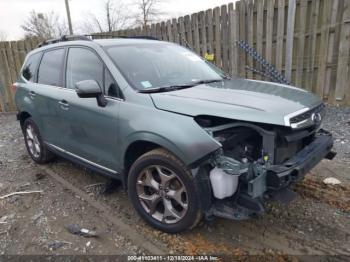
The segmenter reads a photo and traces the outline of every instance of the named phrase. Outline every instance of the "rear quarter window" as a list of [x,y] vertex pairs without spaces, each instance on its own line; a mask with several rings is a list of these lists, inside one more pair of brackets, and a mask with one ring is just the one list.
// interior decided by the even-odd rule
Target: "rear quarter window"
[[31,82],[35,82],[36,72],[42,54],[43,53],[39,52],[28,57],[27,61],[26,61],[22,71],[22,76],[27,80]]
[[57,49],[45,52],[42,59],[39,67],[38,76],[38,83],[48,85],[61,87],[62,85],[62,80],[63,64],[65,52],[66,51],[62,48],[63,49]]

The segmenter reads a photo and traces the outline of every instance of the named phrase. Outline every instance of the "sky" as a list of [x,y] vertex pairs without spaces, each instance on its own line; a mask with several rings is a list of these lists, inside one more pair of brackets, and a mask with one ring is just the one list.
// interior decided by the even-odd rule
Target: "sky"
[[[4,32],[8,40],[17,40],[23,38],[24,32],[20,26],[28,15],[31,10],[34,10],[38,13],[47,13],[53,11],[61,16],[62,19],[66,19],[65,0],[0,0],[0,32]],[[166,0],[162,6],[162,10],[164,10],[169,18],[176,17],[204,10],[232,2],[235,0]],[[105,0],[69,0],[73,25],[73,29],[79,26],[89,14],[96,14],[100,13]],[[138,0],[115,0],[116,2],[121,1],[128,6]]]

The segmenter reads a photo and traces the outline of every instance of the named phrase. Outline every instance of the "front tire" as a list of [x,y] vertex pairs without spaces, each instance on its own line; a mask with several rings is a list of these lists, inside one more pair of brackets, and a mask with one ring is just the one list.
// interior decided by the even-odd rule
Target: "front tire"
[[150,225],[158,229],[168,233],[176,233],[195,226],[200,220],[201,214],[197,192],[193,178],[187,167],[177,158],[169,152],[163,149],[155,149],[143,155],[135,161],[130,170],[128,178],[128,193],[134,207],[141,217]]
[[48,150],[42,139],[38,128],[34,121],[33,122],[32,118],[27,118],[24,123],[23,126],[23,131],[25,143],[28,152],[30,156],[36,163],[40,164],[44,164],[49,162],[54,158],[54,154]]

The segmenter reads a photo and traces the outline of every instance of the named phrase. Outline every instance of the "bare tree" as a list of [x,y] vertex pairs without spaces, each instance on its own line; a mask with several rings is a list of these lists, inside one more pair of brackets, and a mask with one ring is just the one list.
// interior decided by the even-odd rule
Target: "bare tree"
[[165,12],[161,11],[161,4],[165,1],[163,0],[136,0],[135,4],[138,11],[137,18],[137,23],[144,27],[148,26],[152,23],[159,19],[161,16],[165,14]]
[[60,16],[56,14],[52,11],[46,14],[42,13],[36,13],[33,9],[25,21],[20,27],[25,31],[25,36],[28,37],[37,36],[46,39],[58,37],[62,35],[68,34],[68,29],[65,23],[61,20]]
[[7,39],[7,33],[4,31],[0,30],[0,42],[8,40]]
[[127,7],[119,1],[117,5],[116,2],[112,0],[106,0],[104,3],[103,9],[100,15],[90,14],[83,25],[83,31],[88,33],[97,32],[109,32],[124,29],[130,26],[132,19],[129,12]]

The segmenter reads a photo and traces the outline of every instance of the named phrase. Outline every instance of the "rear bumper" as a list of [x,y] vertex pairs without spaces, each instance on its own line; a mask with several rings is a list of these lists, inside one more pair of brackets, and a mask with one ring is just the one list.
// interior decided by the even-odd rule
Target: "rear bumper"
[[266,185],[268,190],[279,190],[284,188],[290,185],[291,183],[302,179],[308,171],[309,171],[315,166],[324,158],[333,159],[336,153],[332,152],[331,150],[333,146],[333,139],[331,134],[326,131],[321,129],[315,136],[315,138],[313,142],[304,148],[296,155],[291,159],[287,161],[281,165],[277,165],[271,166],[267,168],[266,181]]

